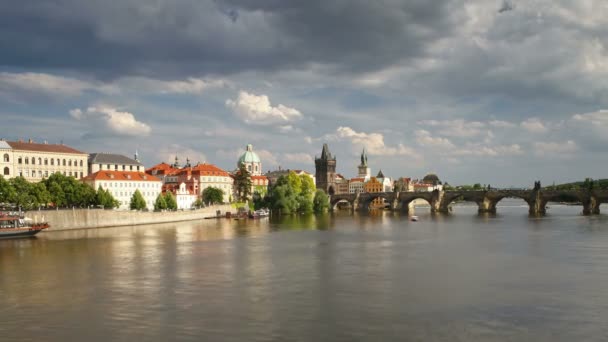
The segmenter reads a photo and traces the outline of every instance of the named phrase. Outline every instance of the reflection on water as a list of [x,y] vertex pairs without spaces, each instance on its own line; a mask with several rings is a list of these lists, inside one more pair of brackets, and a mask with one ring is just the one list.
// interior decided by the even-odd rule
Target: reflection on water
[[411,222],[405,214],[377,211],[364,214],[344,212],[321,216],[307,215],[254,220],[215,220],[157,225],[41,233],[37,239],[0,240],[0,336],[7,341],[121,340],[264,341],[319,340],[332,341],[377,340],[500,341],[507,340],[584,341],[607,340],[608,294],[608,217],[580,217],[580,207],[551,205],[547,218],[528,218],[525,206],[505,202],[496,215],[477,214],[475,205],[454,205],[452,215],[435,215],[418,208],[419,222]]

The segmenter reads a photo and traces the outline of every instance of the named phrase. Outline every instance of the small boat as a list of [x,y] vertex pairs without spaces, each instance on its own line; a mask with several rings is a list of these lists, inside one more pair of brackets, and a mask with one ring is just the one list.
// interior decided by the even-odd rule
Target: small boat
[[410,221],[417,222],[419,220],[418,216],[414,215],[410,217]]
[[23,215],[14,213],[0,213],[0,239],[8,238],[31,237],[35,235],[41,231],[50,227],[48,223],[45,222],[41,223],[35,223],[29,218],[25,218]]
[[267,209],[263,208],[263,209],[254,210],[256,211],[250,213],[249,218],[258,218],[267,217],[270,215],[270,211]]

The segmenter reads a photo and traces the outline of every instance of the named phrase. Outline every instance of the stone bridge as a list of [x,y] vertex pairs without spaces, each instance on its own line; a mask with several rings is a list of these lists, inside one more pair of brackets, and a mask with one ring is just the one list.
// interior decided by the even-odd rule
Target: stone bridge
[[528,204],[530,215],[545,215],[547,202],[579,202],[583,207],[583,215],[595,215],[600,213],[600,204],[608,202],[608,190],[547,190],[535,188],[531,190],[511,189],[495,189],[472,191],[440,191],[436,190],[432,192],[391,192],[371,193],[337,194],[330,197],[330,208],[334,210],[339,203],[348,202],[353,210],[369,210],[371,202],[378,198],[383,198],[391,210],[398,210],[407,211],[411,202],[417,199],[422,199],[429,203],[432,212],[438,212],[447,213],[451,204],[456,201],[476,202],[479,213],[496,213],[496,204],[505,198],[521,198]]

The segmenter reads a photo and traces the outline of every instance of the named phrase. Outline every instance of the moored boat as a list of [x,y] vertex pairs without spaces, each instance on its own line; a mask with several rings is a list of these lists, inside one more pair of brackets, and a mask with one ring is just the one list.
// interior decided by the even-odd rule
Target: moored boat
[[43,230],[49,228],[49,224],[45,222],[41,223],[36,223],[32,220],[19,214],[11,213],[0,213],[0,239],[8,238],[31,237]]

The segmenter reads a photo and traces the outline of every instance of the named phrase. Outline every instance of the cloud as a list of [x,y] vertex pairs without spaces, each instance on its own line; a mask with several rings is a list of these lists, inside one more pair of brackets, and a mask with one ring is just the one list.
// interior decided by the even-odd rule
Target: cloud
[[534,143],[535,152],[537,156],[542,157],[548,158],[563,157],[569,157],[573,154],[578,151],[578,146],[573,140],[569,140],[564,142],[538,142]]
[[296,163],[301,164],[314,165],[314,161],[313,157],[309,154],[305,153],[286,153],[282,155],[282,160],[287,163]]
[[165,80],[143,77],[123,77],[98,85],[95,89],[101,93],[113,95],[127,92],[131,93],[146,94],[174,94],[199,95],[212,88],[221,88],[231,85],[228,81],[221,79],[188,77],[184,79],[174,80]]
[[516,125],[510,122],[499,120],[493,120],[488,122],[489,125],[494,127],[501,128],[512,128],[516,126]]
[[470,144],[464,148],[454,150],[451,154],[462,156],[494,157],[522,155],[524,152],[519,144],[505,145],[490,146],[478,145],[472,145]]
[[530,118],[523,121],[520,125],[521,127],[529,132],[534,133],[544,133],[548,131],[548,129],[544,123],[538,118]]
[[188,158],[190,161],[191,165],[196,165],[194,164],[208,162],[206,155],[201,151],[194,148],[173,143],[174,144],[165,145],[161,146],[158,150],[155,151],[155,156],[159,162],[165,162],[171,164],[175,162],[176,156],[181,166],[185,166]]
[[449,139],[437,136],[432,136],[430,132],[425,130],[418,130],[415,132],[416,142],[421,146],[426,147],[448,149],[452,149],[456,147],[454,145]]
[[296,120],[303,116],[298,110],[280,104],[277,106],[272,106],[267,95],[255,95],[244,91],[240,91],[236,100],[227,100],[225,105],[233,110],[235,114],[245,122],[249,124],[260,125],[267,125],[282,124]]
[[366,148],[369,154],[381,156],[392,156],[399,155],[417,157],[417,153],[412,149],[401,144],[399,144],[395,147],[386,146],[383,135],[379,133],[371,133],[357,132],[349,127],[341,127],[336,130],[335,134],[328,136],[328,138],[341,139],[345,139],[349,141],[359,150],[362,148]]
[[601,110],[589,113],[581,114],[576,114],[572,116],[572,120],[576,122],[585,123],[594,126],[599,126],[608,127],[608,110]]
[[[249,70],[274,70],[297,69],[303,65],[326,65],[335,70],[372,70],[408,58],[415,58],[423,54],[430,43],[449,34],[458,23],[451,16],[454,6],[449,0],[403,2],[386,0],[353,2],[317,0],[290,3],[283,1],[252,2],[247,0],[159,2],[151,6],[146,0],[134,0],[125,2],[58,0],[51,5],[45,2],[36,2],[2,11],[0,18],[4,28],[0,32],[0,65],[17,68],[60,69],[94,74],[101,78],[115,78],[125,74],[142,76],[159,75],[163,78],[182,77],[194,74],[229,74]],[[76,17],[65,15],[66,11],[80,14]]]
[[84,91],[94,86],[91,83],[72,78],[42,73],[28,72],[20,73],[0,72],[0,95],[14,99],[27,99],[32,96],[42,96],[51,99],[58,96],[64,98],[82,95]]
[[[146,136],[150,134],[151,130],[150,126],[142,122],[136,120],[135,116],[131,113],[125,111],[121,111],[115,108],[104,106],[100,106],[98,107],[88,107],[85,111],[78,108],[69,111],[70,115],[75,119],[81,121],[87,121],[96,132],[93,133],[100,133],[100,129],[105,129],[107,132],[118,135],[129,136]],[[102,127],[98,127],[98,123],[102,123]]]
[[422,125],[441,127],[438,133],[445,136],[456,137],[474,137],[483,134],[485,131],[482,129],[485,128],[486,124],[478,121],[466,121],[462,119],[458,119],[454,120],[425,120],[417,122]]

